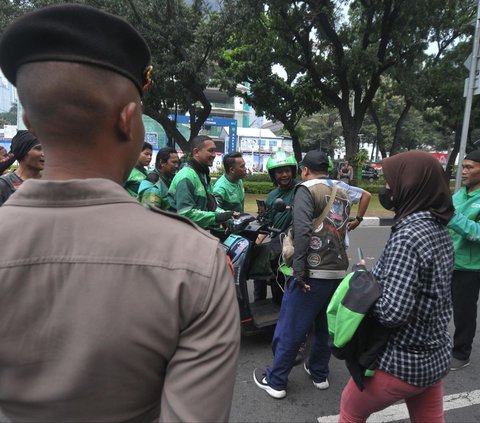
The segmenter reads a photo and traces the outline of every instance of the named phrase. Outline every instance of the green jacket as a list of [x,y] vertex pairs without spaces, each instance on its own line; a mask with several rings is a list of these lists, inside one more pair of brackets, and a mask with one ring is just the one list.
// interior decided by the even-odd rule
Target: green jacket
[[269,219],[271,226],[280,230],[285,231],[289,228],[292,223],[292,212],[288,209],[282,212],[276,211],[273,207],[273,203],[277,198],[282,198],[286,205],[288,206],[293,205],[294,189],[298,182],[299,181],[293,180],[290,188],[286,190],[282,190],[277,187],[270,192],[267,196],[266,201],[267,215]]
[[455,209],[455,214],[448,225],[453,241],[455,252],[455,270],[474,271],[480,271],[480,189],[468,193],[465,186],[452,196]]
[[140,184],[138,192],[138,198],[141,203],[147,207],[151,205],[159,208],[165,210],[171,210],[170,204],[168,200],[168,194],[169,188],[166,181],[160,176],[156,183],[151,182],[148,178],[143,180]]
[[[267,212],[266,217],[269,223],[269,225],[286,233],[292,222],[292,212],[290,208],[282,212],[277,211],[273,208],[273,204],[276,199],[281,198],[287,206],[291,206],[293,203],[294,191],[297,181],[293,180],[291,185],[287,190],[282,190],[277,187],[268,194],[265,201]],[[280,237],[275,234],[272,234],[272,239],[269,245],[274,255],[277,256],[281,254],[282,246],[281,247]]]
[[216,211],[223,212],[223,210],[218,208],[214,211],[209,209],[209,202],[208,195],[211,195],[211,188],[207,182],[206,175],[202,175],[203,182],[198,174],[191,166],[185,166],[177,173],[172,181],[168,194],[168,199],[172,208],[176,210],[178,214],[182,215],[188,218],[204,229],[217,227],[216,222]]
[[134,167],[131,172],[127,180],[124,185],[124,187],[131,196],[138,199],[138,192],[141,181],[142,181],[146,178],[147,174],[145,169],[142,170],[137,167]]
[[241,178],[237,183],[233,183],[224,175],[218,179],[213,188],[213,193],[219,207],[225,210],[231,210],[243,213],[244,211],[244,202],[245,196],[243,182]]

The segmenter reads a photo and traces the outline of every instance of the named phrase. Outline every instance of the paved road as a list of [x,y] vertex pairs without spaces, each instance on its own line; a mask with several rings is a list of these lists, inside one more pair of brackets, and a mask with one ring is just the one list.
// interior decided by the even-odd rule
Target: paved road
[[[272,332],[263,334],[242,338],[242,343],[231,415],[231,422],[241,423],[248,422],[335,422],[339,409],[339,398],[348,378],[348,373],[343,362],[332,358],[331,363],[330,389],[323,391],[316,390],[301,366],[295,367],[290,374],[287,396],[284,400],[274,400],[264,392],[256,387],[252,378],[253,369],[271,364],[272,356],[270,345]],[[480,335],[477,335],[471,365],[464,370],[449,373],[445,381],[445,401],[447,422],[480,422],[480,384],[478,376],[480,368],[480,360],[475,360],[480,354]],[[371,266],[379,256],[390,232],[388,227],[360,228],[351,233],[351,242],[349,250],[352,262],[356,261],[356,248],[361,247],[368,265]],[[368,421],[387,422],[409,422],[405,407],[403,403],[396,408],[391,408],[385,413],[378,416],[372,416]]]

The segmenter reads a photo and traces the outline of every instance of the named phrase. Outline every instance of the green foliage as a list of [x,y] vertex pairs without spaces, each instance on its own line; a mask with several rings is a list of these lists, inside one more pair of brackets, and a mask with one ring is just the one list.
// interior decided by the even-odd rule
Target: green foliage
[[17,108],[16,104],[13,104],[8,112],[0,113],[0,126],[9,125],[16,125],[17,123]]
[[342,140],[342,128],[337,110],[325,108],[322,112],[303,117],[300,122],[299,127],[304,133],[303,141],[301,142],[303,151],[308,151],[314,149],[320,149],[327,152],[333,158],[335,149],[340,148]]
[[[235,14],[224,14],[221,9],[212,10],[209,0],[196,0],[187,2],[183,0],[76,0],[77,3],[87,4],[123,17],[134,25],[145,38],[151,50],[154,69],[152,77],[153,83],[146,92],[143,101],[146,114],[161,123],[170,139],[174,139],[183,151],[190,151],[188,141],[169,118],[169,114],[184,114],[188,112],[191,117],[190,137],[196,136],[210,113],[211,105],[204,92],[214,74],[220,48],[225,42],[237,19]],[[0,0],[2,4],[0,11],[0,31],[15,17],[33,9],[60,2],[56,0]]]
[[244,188],[246,193],[253,194],[267,194],[274,189],[273,183],[271,182],[257,182],[247,181],[248,180],[244,181]]
[[368,159],[368,152],[365,150],[361,150],[356,153],[357,154],[353,157],[352,161],[357,168],[361,167]]
[[384,182],[383,178],[382,178],[378,180],[370,183],[370,182],[363,181],[358,184],[358,186],[365,190],[369,192],[373,195],[374,194],[378,194],[379,190],[385,186],[385,182]]
[[252,182],[267,182],[272,183],[271,179],[268,173],[257,173],[255,174],[247,175],[245,181]]

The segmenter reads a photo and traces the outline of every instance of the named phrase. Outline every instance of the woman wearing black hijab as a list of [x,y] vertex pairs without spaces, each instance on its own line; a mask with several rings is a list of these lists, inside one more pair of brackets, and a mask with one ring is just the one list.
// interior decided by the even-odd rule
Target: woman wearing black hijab
[[15,171],[6,175],[0,176],[0,207],[26,179],[35,178],[40,178],[44,165],[44,156],[42,148],[38,139],[28,131],[24,130],[19,130],[12,140],[11,147],[11,153],[13,153],[13,158],[18,161],[19,165]]
[[382,295],[371,311],[374,317],[383,325],[391,329],[391,334],[384,351],[378,357],[378,367],[373,377],[364,377],[364,390],[360,392],[351,379],[342,393],[339,422],[365,422],[371,414],[385,408],[404,398],[413,422],[444,422],[443,399],[443,378],[450,369],[451,343],[447,327],[452,315],[451,282],[454,255],[453,246],[446,226],[454,210],[448,185],[442,168],[438,160],[426,152],[410,151],[385,159],[382,165],[387,186],[379,194],[381,203],[385,208],[395,211],[396,222],[382,254],[372,271],[383,289]]

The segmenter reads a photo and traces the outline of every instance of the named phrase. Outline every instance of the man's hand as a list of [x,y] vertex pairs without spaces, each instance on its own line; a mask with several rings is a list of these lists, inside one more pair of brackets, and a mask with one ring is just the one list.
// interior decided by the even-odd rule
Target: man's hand
[[217,223],[224,223],[234,216],[236,213],[238,218],[239,214],[238,212],[231,211],[227,211],[229,212],[224,212],[216,214],[215,219]]
[[311,290],[310,285],[309,285],[301,278],[296,277],[295,279],[294,277],[294,281],[302,290],[302,291],[306,293],[307,292]]
[[353,219],[349,222],[347,226],[349,232],[350,231],[356,229],[359,225],[363,219],[357,216],[357,217]]

